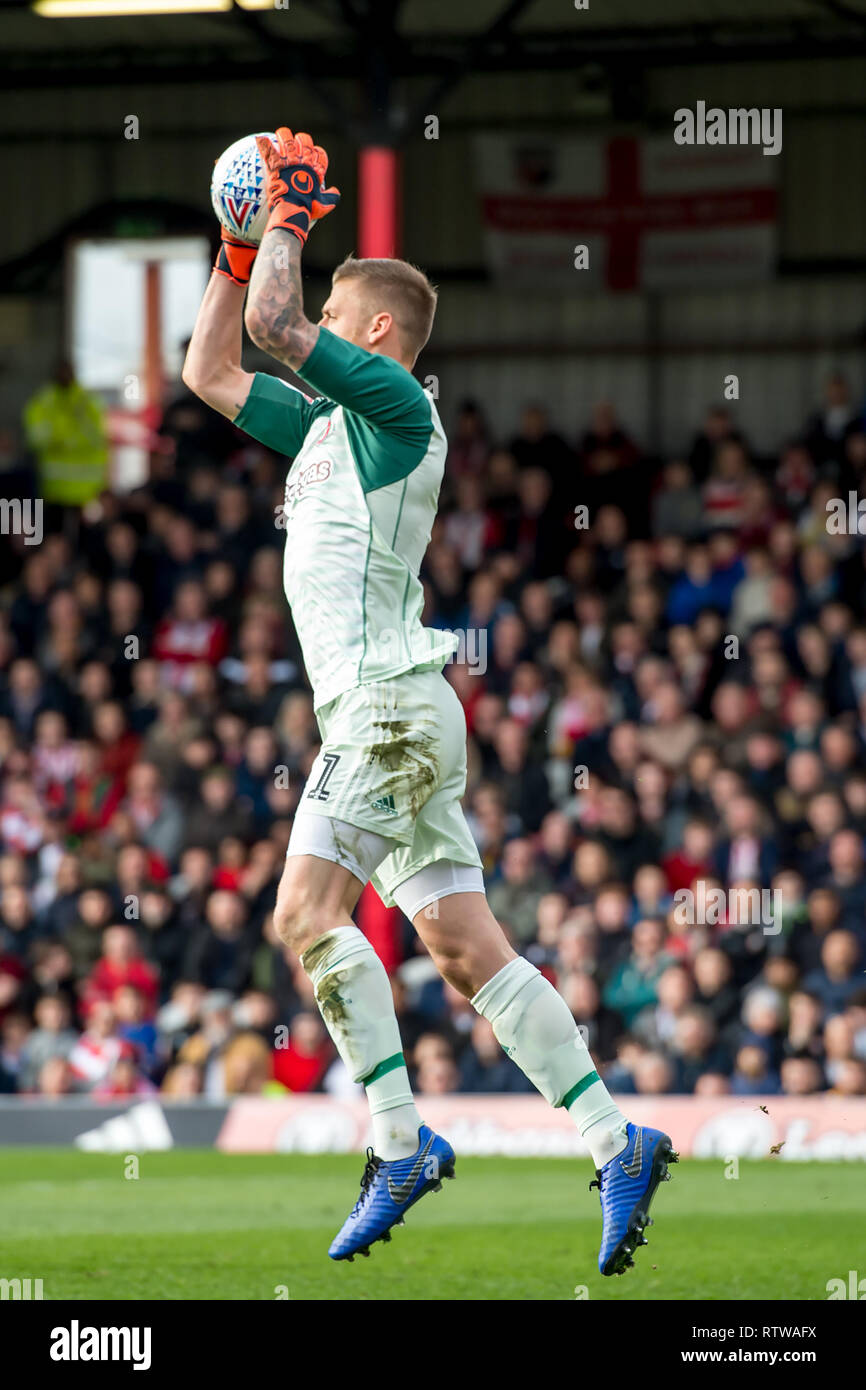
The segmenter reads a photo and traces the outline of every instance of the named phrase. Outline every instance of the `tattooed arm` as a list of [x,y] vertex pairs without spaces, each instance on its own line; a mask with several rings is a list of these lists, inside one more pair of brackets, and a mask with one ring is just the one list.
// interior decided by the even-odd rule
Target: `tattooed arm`
[[280,228],[275,228],[265,234],[253,269],[245,313],[247,331],[255,344],[278,360],[297,370],[311,354],[319,335],[319,327],[304,317],[301,278],[301,260],[302,244],[295,235]]
[[232,282],[222,274],[213,274],[209,283],[199,310],[182,372],[182,379],[192,392],[213,408],[233,421],[247,400],[254,375],[241,369],[243,307],[246,287]]

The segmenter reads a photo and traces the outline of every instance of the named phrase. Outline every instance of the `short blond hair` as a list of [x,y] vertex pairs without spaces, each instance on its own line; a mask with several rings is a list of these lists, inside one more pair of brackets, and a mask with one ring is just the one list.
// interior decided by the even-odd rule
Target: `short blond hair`
[[394,258],[358,258],[351,254],[333,271],[332,282],[335,286],[340,280],[353,279],[364,281],[376,302],[374,307],[385,309],[391,313],[403,345],[414,361],[429,339],[435,314],[438,296],[435,288],[422,270],[405,260]]

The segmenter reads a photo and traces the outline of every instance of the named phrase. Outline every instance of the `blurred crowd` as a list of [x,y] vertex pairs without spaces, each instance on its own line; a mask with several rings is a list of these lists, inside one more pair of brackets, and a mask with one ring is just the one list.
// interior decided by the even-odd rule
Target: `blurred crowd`
[[[468,817],[484,863],[490,905],[516,946],[557,985],[614,1092],[753,1095],[866,1094],[866,535],[828,526],[828,500],[866,497],[866,420],[846,380],[834,374],[817,409],[768,457],[754,450],[726,409],[711,409],[680,458],[648,458],[605,402],[575,438],[557,434],[541,405],[527,406],[516,437],[503,441],[472,401],[453,420],[442,506],[425,562],[426,622],[465,635],[447,673],[465,706],[469,735]],[[275,938],[271,914],[295,807],[317,750],[318,726],[281,585],[281,506],[287,464],[182,393],[166,410],[147,485],[76,508],[50,508],[41,545],[5,536],[0,567],[0,1092],[191,1097],[317,1091],[350,1096],[356,1089],[332,1049],[300,962]],[[389,919],[393,991],[414,1083],[422,1094],[532,1090],[469,1004],[442,982],[397,910]],[[772,910],[742,914],[730,904],[758,899]]]

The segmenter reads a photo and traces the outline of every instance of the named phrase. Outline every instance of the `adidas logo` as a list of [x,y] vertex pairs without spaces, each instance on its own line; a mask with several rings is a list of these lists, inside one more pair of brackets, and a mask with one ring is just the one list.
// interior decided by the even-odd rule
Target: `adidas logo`
[[125,1114],[110,1119],[94,1128],[77,1136],[74,1142],[77,1148],[90,1152],[124,1153],[172,1149],[173,1138],[164,1114],[159,1104],[153,1100],[132,1106]]
[[372,807],[389,815],[396,815],[397,811],[392,793],[387,795],[371,801]]

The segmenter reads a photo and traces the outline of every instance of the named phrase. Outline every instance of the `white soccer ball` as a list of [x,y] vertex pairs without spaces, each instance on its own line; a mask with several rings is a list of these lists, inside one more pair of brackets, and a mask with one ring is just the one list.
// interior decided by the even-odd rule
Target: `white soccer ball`
[[[238,140],[228,147],[216,161],[211,184],[211,201],[217,217],[224,228],[244,241],[259,243],[264,233],[269,213],[264,188],[264,171],[254,135],[249,135]],[[275,142],[276,138],[273,132],[260,132]]]

